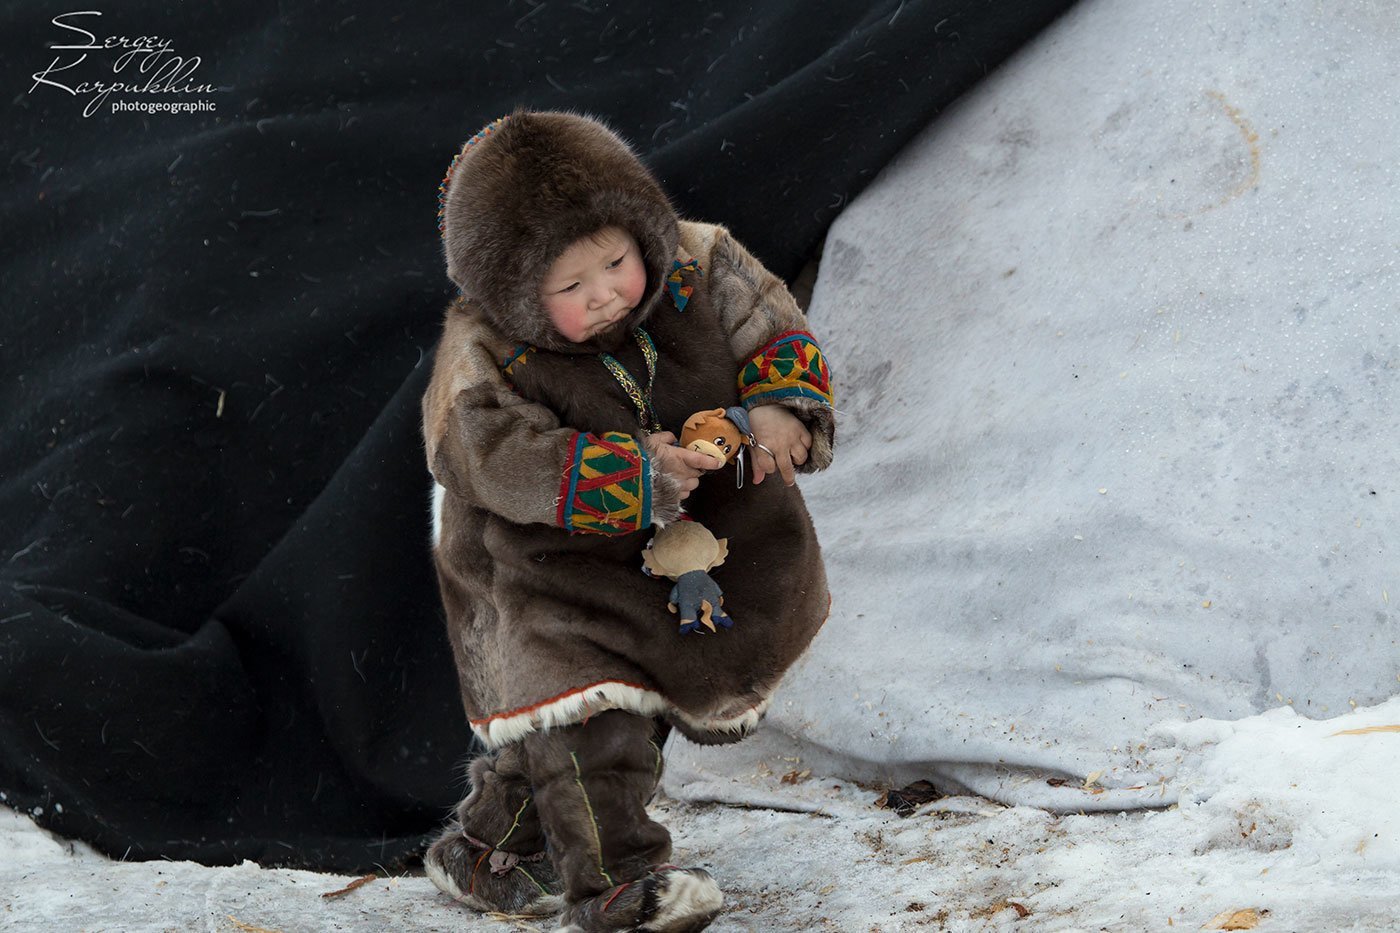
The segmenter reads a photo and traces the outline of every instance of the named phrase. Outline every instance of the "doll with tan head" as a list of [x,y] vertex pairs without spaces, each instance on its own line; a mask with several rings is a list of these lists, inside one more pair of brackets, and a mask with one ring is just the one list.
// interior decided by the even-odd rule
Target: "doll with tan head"
[[667,577],[677,582],[670,592],[668,610],[680,615],[680,633],[698,631],[701,624],[715,633],[716,623],[725,628],[732,627],[733,621],[723,610],[723,596],[719,587],[707,572],[722,564],[728,555],[727,539],[717,539],[704,525],[691,521],[682,521],[667,525],[657,533],[649,548],[643,552],[644,567],[650,575]]

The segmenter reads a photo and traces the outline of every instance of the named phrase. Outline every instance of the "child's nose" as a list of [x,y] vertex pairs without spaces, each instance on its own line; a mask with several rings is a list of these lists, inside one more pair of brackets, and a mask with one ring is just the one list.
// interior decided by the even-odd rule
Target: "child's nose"
[[606,305],[612,301],[615,295],[615,291],[611,285],[605,283],[593,287],[589,293],[589,303],[591,308],[598,308]]

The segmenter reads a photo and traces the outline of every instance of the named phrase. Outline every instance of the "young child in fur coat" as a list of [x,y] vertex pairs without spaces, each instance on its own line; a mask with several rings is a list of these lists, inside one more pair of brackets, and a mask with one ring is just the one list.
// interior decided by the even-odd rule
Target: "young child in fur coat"
[[[670,865],[670,834],[645,812],[661,774],[658,722],[667,722],[698,743],[734,742],[755,729],[779,680],[826,620],[829,604],[822,555],[793,473],[823,469],[831,463],[834,422],[829,373],[800,309],[783,285],[720,226],[680,221],[655,179],[622,140],[597,121],[573,114],[517,112],[484,128],[463,147],[443,181],[440,218],[449,275],[462,294],[449,306],[423,411],[428,464],[435,479],[433,553],[463,698],[473,730],[488,751],[470,765],[471,792],[425,858],[428,874],[441,889],[475,908],[517,915],[561,911],[561,928],[581,930],[700,930],[719,912],[723,896],[707,872]],[[714,571],[734,627],[714,633],[681,635],[667,605],[671,582],[642,573],[642,551],[656,528],[679,519],[685,513],[728,541],[729,559]],[[756,439],[773,454],[755,451],[752,478],[738,489],[733,473],[704,454],[675,447],[675,431],[696,410],[747,407]]]

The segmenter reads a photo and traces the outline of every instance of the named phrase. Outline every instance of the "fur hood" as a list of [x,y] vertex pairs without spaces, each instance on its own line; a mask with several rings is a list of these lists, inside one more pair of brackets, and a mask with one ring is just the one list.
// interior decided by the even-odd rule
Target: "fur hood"
[[[507,339],[563,352],[595,352],[611,349],[650,315],[663,296],[679,240],[677,216],[661,186],[622,139],[593,118],[568,113],[518,111],[484,129],[464,145],[443,182],[441,227],[448,275],[475,309]],[[540,285],[550,265],[572,242],[611,224],[628,230],[640,246],[648,278],[643,300],[621,326],[584,344],[570,343],[553,328],[539,298]]]

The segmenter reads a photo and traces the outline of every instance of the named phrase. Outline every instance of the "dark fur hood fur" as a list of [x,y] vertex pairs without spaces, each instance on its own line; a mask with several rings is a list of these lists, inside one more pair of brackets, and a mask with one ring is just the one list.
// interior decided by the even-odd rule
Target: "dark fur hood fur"
[[[565,352],[594,352],[611,348],[648,317],[662,297],[678,244],[678,218],[661,186],[622,139],[593,118],[568,113],[516,111],[463,150],[450,172],[443,203],[443,241],[448,274],[473,306],[499,333],[511,340]],[[585,344],[571,344],[553,328],[539,298],[540,285],[550,265],[573,241],[613,224],[628,230],[640,245],[648,277],[644,299],[621,326]]]

